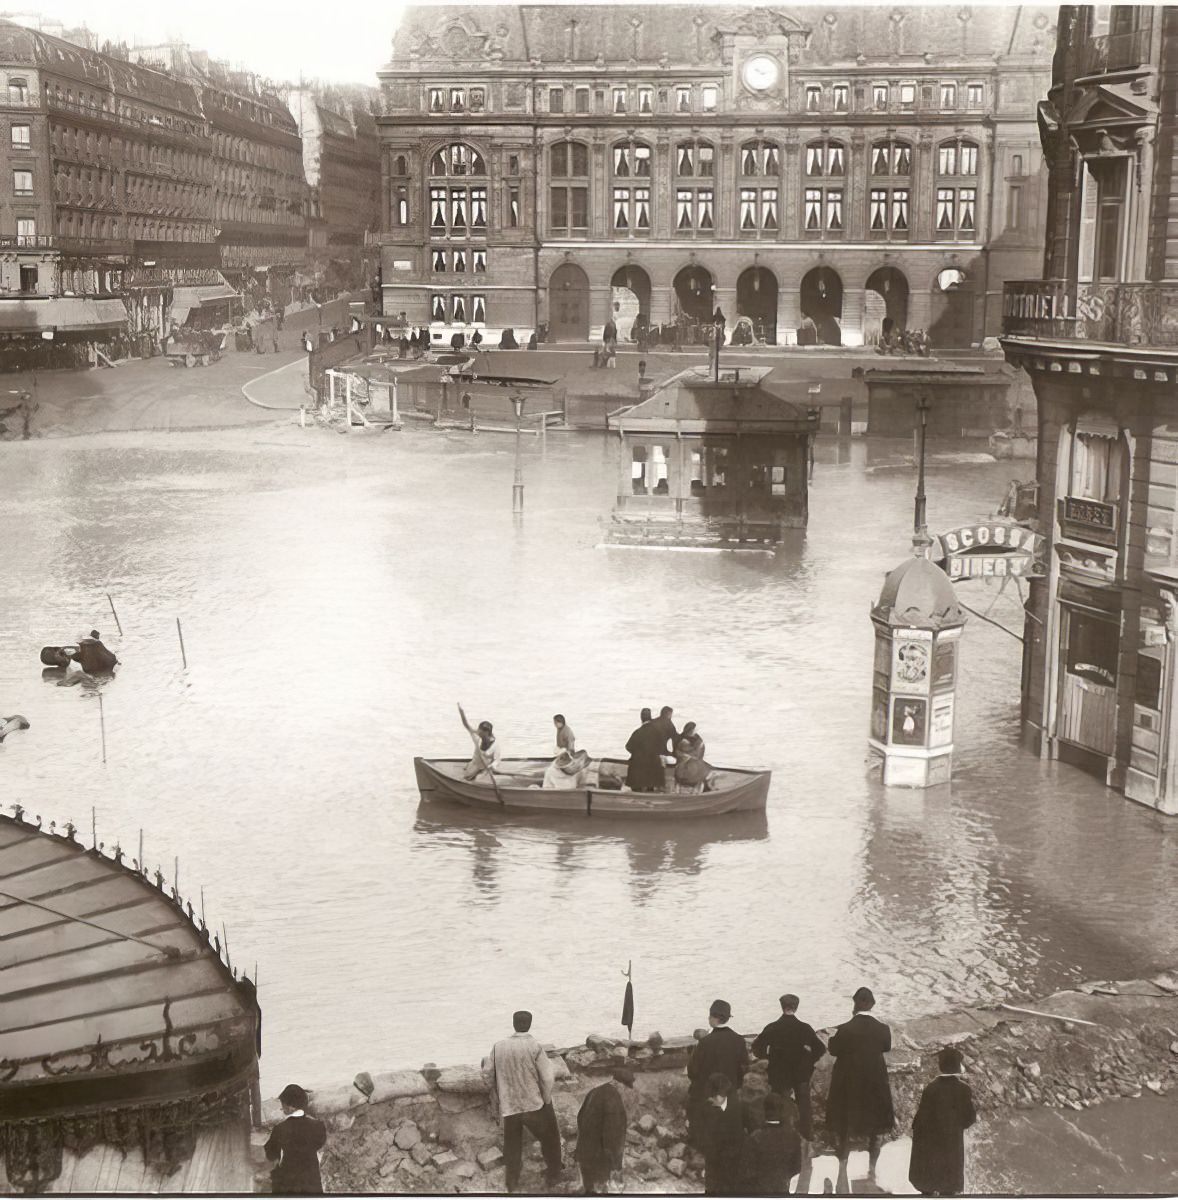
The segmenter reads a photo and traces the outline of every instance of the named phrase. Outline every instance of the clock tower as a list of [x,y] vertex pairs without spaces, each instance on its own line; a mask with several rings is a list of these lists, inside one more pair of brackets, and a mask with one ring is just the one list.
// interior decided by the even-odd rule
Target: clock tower
[[792,40],[804,41],[810,32],[792,16],[774,8],[755,8],[729,24],[722,24],[717,28],[724,61],[732,71],[732,91],[737,109],[751,111],[782,111],[789,97],[789,70]]

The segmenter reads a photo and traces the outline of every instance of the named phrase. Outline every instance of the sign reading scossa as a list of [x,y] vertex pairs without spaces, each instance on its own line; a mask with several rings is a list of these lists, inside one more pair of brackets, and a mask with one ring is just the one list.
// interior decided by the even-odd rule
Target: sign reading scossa
[[952,580],[980,577],[1031,576],[1042,574],[1041,560],[1043,540],[1042,536],[1023,526],[1009,522],[995,521],[958,528],[934,538],[930,554],[931,559],[940,564]]

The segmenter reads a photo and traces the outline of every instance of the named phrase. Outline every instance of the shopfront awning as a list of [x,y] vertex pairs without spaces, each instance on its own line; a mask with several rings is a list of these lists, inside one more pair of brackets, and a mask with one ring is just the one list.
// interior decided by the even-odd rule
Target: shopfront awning
[[181,308],[190,309],[237,298],[239,294],[223,279],[220,283],[191,286],[176,286],[173,290],[173,312]]
[[0,333],[33,333],[45,330],[55,330],[63,332],[81,332],[98,331],[125,326],[128,318],[124,304],[118,299],[93,299],[81,297],[60,297],[41,300],[0,300]]

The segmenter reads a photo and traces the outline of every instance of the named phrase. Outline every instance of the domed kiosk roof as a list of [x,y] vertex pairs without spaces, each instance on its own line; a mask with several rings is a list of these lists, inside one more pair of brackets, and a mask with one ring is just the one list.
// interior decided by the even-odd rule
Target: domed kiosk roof
[[887,575],[877,603],[872,612],[872,618],[894,627],[917,627],[939,629],[964,624],[965,619],[948,576],[942,569],[923,556],[915,556],[903,562]]

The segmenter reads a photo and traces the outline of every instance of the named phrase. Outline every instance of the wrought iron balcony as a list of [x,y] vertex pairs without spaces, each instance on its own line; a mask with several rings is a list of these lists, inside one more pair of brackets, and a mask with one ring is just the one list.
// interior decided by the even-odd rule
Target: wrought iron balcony
[[1087,39],[1081,47],[1077,68],[1080,76],[1101,74],[1138,67],[1148,62],[1151,30],[1147,27],[1123,33],[1102,35]]
[[1133,346],[1178,347],[1178,281],[1156,282],[1084,283],[1060,280],[1035,280],[1006,282],[1003,292],[1003,335],[1044,340],[1077,340]]

